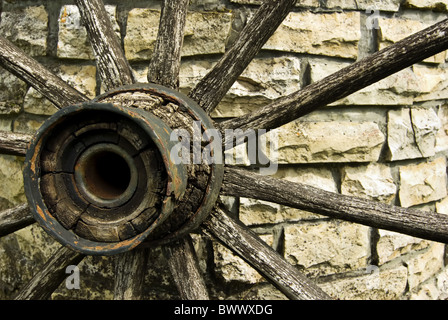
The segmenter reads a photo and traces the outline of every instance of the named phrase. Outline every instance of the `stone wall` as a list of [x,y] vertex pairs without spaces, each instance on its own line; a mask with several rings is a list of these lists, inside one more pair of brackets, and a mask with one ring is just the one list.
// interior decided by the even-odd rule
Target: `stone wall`
[[[278,170],[274,176],[315,186],[332,192],[363,197],[377,201],[448,214],[446,159],[448,152],[448,77],[445,51],[301,119],[279,128]],[[225,198],[230,210],[295,266],[317,282],[329,294],[338,299],[444,299],[448,297],[448,273],[446,267],[445,245],[390,232],[330,219],[311,213],[257,200]],[[299,3],[228,93],[213,115],[218,120],[239,116],[318,80],[447,16],[448,0],[304,0]],[[69,0],[3,0],[0,33],[12,41],[79,90],[92,97],[102,92],[91,49],[76,6]],[[261,2],[257,0],[192,0],[186,27],[180,87],[186,92],[211,68],[230,45]],[[262,299],[285,299],[283,295],[268,283],[253,269],[221,245],[199,235],[194,235],[195,243],[213,298]],[[161,0],[106,1],[107,10],[137,77],[144,81],[156,37]],[[37,227],[33,226],[0,240],[0,298],[11,298],[32,274],[59,245]],[[33,133],[56,108],[33,89],[4,70],[0,70],[0,130]],[[71,298],[110,299],[113,294],[113,258],[90,257],[81,263],[81,289],[68,291],[63,284],[53,298]],[[0,207],[4,209],[25,202],[21,172],[24,159],[0,155]],[[144,298],[178,298],[159,250],[151,253]]]

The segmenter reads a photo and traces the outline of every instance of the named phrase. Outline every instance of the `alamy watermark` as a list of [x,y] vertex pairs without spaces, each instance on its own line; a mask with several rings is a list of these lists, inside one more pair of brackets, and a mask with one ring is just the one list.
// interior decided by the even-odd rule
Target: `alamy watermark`
[[65,284],[66,288],[70,290],[76,289],[80,289],[80,274],[79,267],[75,265],[70,265],[66,268],[65,273],[70,275],[66,278]]
[[192,135],[187,129],[176,129],[171,132],[170,140],[175,143],[171,150],[171,161],[177,164],[204,164],[208,165],[215,164],[246,165],[253,165],[260,166],[259,171],[261,175],[270,175],[275,173],[278,168],[278,135],[276,131],[268,131],[264,129],[260,129],[256,130],[252,129],[243,130],[239,129],[233,130],[228,129],[224,131],[224,137],[218,129],[211,129],[203,130],[201,121],[194,121],[192,128]]
[[366,20],[366,28],[369,30],[374,30],[372,29],[378,30],[379,28],[379,22],[380,14],[380,10],[371,7],[366,9],[366,13],[368,16]]

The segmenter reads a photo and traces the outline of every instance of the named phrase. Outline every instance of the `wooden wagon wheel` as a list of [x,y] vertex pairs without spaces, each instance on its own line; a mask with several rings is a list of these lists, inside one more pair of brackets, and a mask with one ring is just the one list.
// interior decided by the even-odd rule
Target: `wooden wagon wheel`
[[[224,134],[226,129],[273,129],[344,97],[448,48],[448,19],[409,37],[293,94],[281,98],[247,115],[216,124],[208,116],[295,5],[296,0],[266,0],[240,34],[239,38],[187,97],[177,91],[183,33],[189,0],[164,0],[155,50],[148,71],[148,84],[137,84],[110,22],[102,0],[75,0],[92,43],[100,76],[107,93],[91,101],[5,39],[0,36],[0,64],[33,87],[61,109],[45,123],[35,136],[0,132],[0,152],[7,154],[26,156],[25,185],[29,203],[0,213],[0,236],[4,236],[37,222],[63,245],[19,293],[16,299],[47,299],[64,279],[66,266],[79,263],[86,255],[119,255],[114,296],[118,299],[135,299],[139,297],[146,256],[139,247],[162,246],[181,297],[185,299],[207,299],[208,295],[189,234],[197,229],[216,239],[241,257],[291,299],[329,299],[328,295],[291,265],[247,227],[227,214],[218,201],[218,195],[245,197],[265,200],[331,217],[448,244],[448,216],[387,205],[359,198],[345,196],[216,163],[176,163],[173,159],[173,142],[168,138],[176,128],[192,133],[195,129],[208,143],[214,140],[205,133],[216,128],[223,135],[222,146],[229,142]],[[218,152],[219,148],[207,150],[207,145],[199,143],[200,152]]]

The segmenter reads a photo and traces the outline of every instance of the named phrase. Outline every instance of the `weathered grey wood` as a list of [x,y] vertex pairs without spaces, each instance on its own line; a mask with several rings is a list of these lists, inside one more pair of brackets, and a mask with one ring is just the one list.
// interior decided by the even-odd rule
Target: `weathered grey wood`
[[217,208],[211,214],[207,220],[203,223],[202,228],[205,233],[215,237],[223,244],[238,255],[258,271],[288,297],[291,299],[310,300],[328,300],[331,298],[325,293],[315,284],[304,276],[293,266],[289,263],[277,252],[260,239],[255,233],[238,221],[231,218],[221,209]]
[[85,256],[66,247],[61,247],[47,262],[42,268],[20,292],[15,298],[17,300],[45,300],[50,298],[52,293],[57,289],[62,282],[67,277],[66,268],[72,265],[76,265],[80,263]]
[[0,154],[6,154],[18,156],[23,156],[26,154],[28,146],[32,138],[31,135],[0,131]]
[[109,17],[106,11],[102,0],[74,0],[80,11],[83,23],[87,30],[97,63],[98,71],[106,90],[110,90],[124,85],[131,84],[135,82],[134,76],[131,68],[125,56],[124,52],[116,35]]
[[36,221],[33,217],[28,204],[22,204],[22,205],[0,212],[0,237],[2,237],[12,233],[28,226],[34,223]]
[[30,57],[24,52],[5,38],[0,36],[0,65],[27,83],[38,91],[59,108],[79,103],[88,100],[86,96],[70,86],[65,82],[34,59]]
[[299,91],[275,101],[268,105],[241,117],[225,121],[220,126],[225,129],[270,129],[278,127],[326,105],[336,101],[410,66],[442,51],[448,49],[448,20],[444,20],[422,31],[408,37],[327,77],[306,87]]
[[208,300],[209,298],[208,294],[199,266],[195,250],[194,249],[191,237],[188,236],[163,247],[164,254],[168,261],[169,267],[175,283],[178,289],[181,299],[186,300]]
[[184,37],[184,31],[189,0],[164,0],[163,3],[157,39],[154,52],[152,55],[147,77],[149,82],[156,83],[174,89],[179,88],[179,74],[181,58],[181,53]]
[[340,219],[377,228],[389,230],[425,239],[444,243],[448,243],[448,215],[393,206],[360,198],[333,193],[309,186],[267,176],[263,176],[240,169],[226,168],[222,191],[224,195],[245,197],[269,201],[334,218]]
[[118,255],[115,260],[115,274],[114,297],[115,300],[141,300],[145,273],[150,249],[137,249]]
[[203,109],[210,113],[216,107],[237,79],[256,55],[262,47],[272,35],[296,3],[296,0],[266,0],[261,6],[242,31],[238,39],[213,68],[196,86],[188,95],[195,100],[201,105]]

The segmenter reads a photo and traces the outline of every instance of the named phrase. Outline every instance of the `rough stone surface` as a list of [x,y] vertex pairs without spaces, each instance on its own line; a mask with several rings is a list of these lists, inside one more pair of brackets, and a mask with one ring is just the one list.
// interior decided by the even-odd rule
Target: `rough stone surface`
[[288,15],[279,28],[273,35],[263,48],[265,49],[283,51],[323,55],[347,58],[356,58],[358,53],[358,44],[360,37],[360,16],[358,12],[333,13],[329,14],[317,14],[309,12],[293,12]]
[[[398,105],[408,105],[413,103],[414,99],[421,91],[420,87],[421,83],[420,80],[410,68],[390,76],[330,105],[340,105]],[[310,61],[310,76],[311,82],[315,82],[324,78],[350,65],[350,62],[343,62],[328,60],[314,59]]]
[[397,188],[395,184],[389,167],[381,164],[371,164],[354,167],[352,166],[347,166],[342,169],[341,188],[341,193],[346,195],[359,196],[373,200],[391,204],[394,202],[396,194]]
[[307,274],[319,275],[344,272],[368,266],[367,263],[369,244],[369,239],[368,232],[369,228],[362,226],[340,221],[323,221],[319,223],[304,223],[285,227],[285,256],[288,261],[301,269],[305,269]]
[[422,9],[426,9],[445,12],[447,11],[448,3],[446,0],[406,0],[404,4],[406,6],[411,8]]
[[336,299],[347,300],[390,300],[399,299],[406,292],[407,276],[407,268],[403,266],[387,270],[379,269],[375,269],[375,265],[371,267],[372,272],[367,272],[367,268],[362,271],[364,271],[364,275],[353,277],[349,277],[332,281],[327,283],[320,284],[320,287],[331,296]]
[[[184,43],[182,51],[182,56],[191,56],[199,54],[213,54],[224,53],[227,37],[230,31],[231,18],[231,14],[227,13],[203,12],[193,12],[188,14],[185,29],[185,34]],[[124,41],[126,56],[129,60],[150,60],[157,36],[160,13],[158,10],[137,8],[130,11],[128,17],[127,32]]]
[[278,163],[306,163],[333,162],[337,163],[342,162],[362,162],[377,161],[379,157],[385,138],[378,125],[372,122],[359,123],[351,122],[340,122],[336,121],[328,122],[299,122],[295,121],[278,129]]
[[0,33],[23,50],[28,54],[34,56],[45,56],[47,48],[48,18],[48,13],[43,5],[31,6],[23,8],[6,9],[1,14]]
[[433,109],[415,108],[404,108],[397,110],[391,110],[388,114],[388,139],[389,159],[393,161],[398,160],[435,156],[436,138],[441,125],[441,120]]
[[[66,5],[61,8],[59,19],[59,29],[57,51],[57,55],[61,58],[84,59],[90,60],[95,58],[88,37],[86,29],[82,24],[80,13],[78,7],[75,5]],[[117,21],[116,10],[116,6],[106,5],[106,9],[110,17],[114,30],[118,37],[120,37],[120,29]]]
[[[378,22],[380,29],[379,48],[380,50],[407,37],[428,27],[437,22],[438,21],[429,21],[429,22],[412,19],[392,19],[380,17]],[[434,63],[444,63],[447,56],[446,50],[443,52],[438,54],[425,60],[425,62]]]
[[446,158],[438,158],[436,160],[416,165],[408,165],[400,168],[400,189],[399,194],[401,205],[404,207],[408,207],[433,201],[439,200],[447,196],[447,190],[446,186],[447,182],[446,171]]
[[[240,208],[239,206],[240,220],[247,225],[258,225],[279,223],[322,218],[321,216],[308,212],[302,210],[290,208],[286,206],[255,199],[240,198]],[[332,192],[337,193],[338,189],[331,170],[317,167],[318,168],[308,168],[304,169],[296,168],[279,168],[279,171],[274,175],[278,178],[309,185]]]

